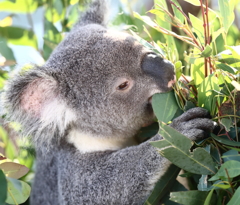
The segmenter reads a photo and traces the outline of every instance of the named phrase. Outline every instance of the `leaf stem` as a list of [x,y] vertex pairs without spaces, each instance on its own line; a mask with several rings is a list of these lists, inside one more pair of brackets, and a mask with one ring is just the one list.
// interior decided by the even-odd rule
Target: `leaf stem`
[[209,25],[208,10],[208,0],[205,0],[206,4],[206,9],[205,7],[206,11],[206,16],[207,30],[207,44],[210,45],[210,30]]
[[229,184],[230,184],[232,191],[232,195],[233,195],[235,191],[234,190],[231,180],[229,176],[228,170],[225,168],[225,171],[227,175]]
[[10,195],[15,204],[15,205],[19,205],[18,204],[14,197],[9,188],[8,187],[8,192]]
[[178,9],[184,16],[187,20],[190,26],[192,27],[192,24],[190,20],[186,14],[180,9],[180,7],[175,4],[175,3],[170,0],[168,0],[170,4],[171,4],[177,8],[175,9]]

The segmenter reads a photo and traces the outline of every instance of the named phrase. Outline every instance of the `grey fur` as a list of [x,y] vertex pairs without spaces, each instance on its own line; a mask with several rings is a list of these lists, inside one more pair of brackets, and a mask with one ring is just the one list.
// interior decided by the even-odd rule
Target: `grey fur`
[[[166,172],[170,162],[159,155],[157,151],[148,141],[139,145],[116,149],[97,150],[86,152],[78,149],[77,138],[69,139],[73,131],[88,139],[107,140],[124,141],[133,140],[135,135],[142,126],[153,122],[154,116],[149,99],[154,93],[169,91],[168,82],[174,79],[173,66],[168,62],[158,57],[140,44],[130,35],[109,30],[105,26],[104,20],[105,6],[103,0],[96,0],[73,29],[54,51],[44,66],[40,67],[36,66],[27,72],[21,73],[9,82],[5,92],[5,106],[11,119],[21,123],[23,127],[23,135],[31,135],[37,151],[37,165],[35,179],[32,192],[31,201],[32,205],[41,205],[112,204],[121,204],[125,205],[136,204],[142,204],[149,195],[158,179]],[[197,108],[185,113],[170,125],[193,139],[204,137],[203,132],[213,130],[213,124],[208,118],[208,113],[201,108]],[[126,90],[117,90],[118,86],[126,81],[130,82],[130,88]],[[149,141],[161,140],[161,136],[157,135]]]

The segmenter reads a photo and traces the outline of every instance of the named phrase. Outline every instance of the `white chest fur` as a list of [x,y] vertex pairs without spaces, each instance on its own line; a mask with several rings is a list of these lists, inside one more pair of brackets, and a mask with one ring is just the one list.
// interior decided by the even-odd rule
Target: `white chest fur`
[[136,140],[134,138],[114,137],[113,136],[109,137],[102,137],[94,136],[74,130],[73,130],[69,133],[68,138],[68,142],[73,144],[80,152],[85,153],[100,151],[113,150],[118,150],[127,147],[132,146],[137,144]]

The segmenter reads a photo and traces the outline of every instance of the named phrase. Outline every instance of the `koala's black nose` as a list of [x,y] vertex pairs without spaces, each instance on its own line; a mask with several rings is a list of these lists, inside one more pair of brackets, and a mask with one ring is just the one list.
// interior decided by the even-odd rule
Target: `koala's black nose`
[[171,62],[162,58],[156,54],[155,53],[146,54],[142,62],[142,69],[144,72],[146,74],[150,76],[156,80],[156,81],[161,82],[162,85],[169,87],[171,87],[172,84],[175,80],[174,66],[173,65]]

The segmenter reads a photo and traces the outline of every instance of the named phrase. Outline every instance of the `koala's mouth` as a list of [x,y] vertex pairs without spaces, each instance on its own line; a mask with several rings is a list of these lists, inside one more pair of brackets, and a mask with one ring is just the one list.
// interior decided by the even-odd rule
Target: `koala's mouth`
[[152,107],[152,100],[153,94],[152,96],[148,98],[148,105],[149,103]]
[[152,99],[153,95],[148,98],[146,107],[147,111],[151,117],[149,117],[153,119],[151,119],[147,122],[142,125],[142,127],[146,127],[150,125],[156,121],[154,120],[156,117],[153,110],[152,103]]

